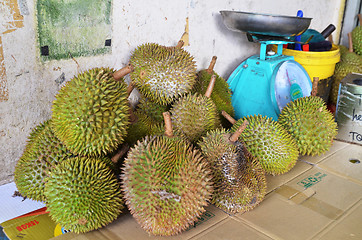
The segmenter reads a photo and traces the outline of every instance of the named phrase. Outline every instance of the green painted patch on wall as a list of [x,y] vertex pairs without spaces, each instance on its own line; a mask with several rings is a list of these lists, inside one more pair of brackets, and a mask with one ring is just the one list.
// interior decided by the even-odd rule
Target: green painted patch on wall
[[37,5],[38,37],[40,54],[43,61],[55,59],[65,59],[73,57],[86,56],[92,56],[111,52],[111,35],[112,31],[111,22],[111,0],[37,0]]

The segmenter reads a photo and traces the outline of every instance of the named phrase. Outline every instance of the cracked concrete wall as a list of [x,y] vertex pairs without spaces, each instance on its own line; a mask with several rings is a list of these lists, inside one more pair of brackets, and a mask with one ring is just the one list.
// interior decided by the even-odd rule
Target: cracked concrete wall
[[[51,106],[56,94],[60,87],[59,82],[70,79],[79,72],[94,67],[112,67],[117,69],[126,65],[132,52],[138,45],[148,42],[154,42],[166,45],[175,45],[182,36],[190,45],[183,47],[194,56],[199,69],[207,68],[213,54],[219,57],[214,70],[226,79],[245,58],[258,53],[259,44],[247,42],[245,34],[230,31],[223,25],[219,10],[229,10],[277,14],[294,16],[299,8],[304,11],[304,16],[313,18],[311,28],[321,31],[330,23],[336,24],[338,30],[333,35],[334,39],[338,39],[344,5],[344,0],[297,0],[293,1],[287,0],[231,0],[227,1],[209,0],[177,0],[173,1],[161,0],[148,1],[142,0],[133,1],[129,0],[112,0],[112,54],[64,60],[43,62],[40,59],[37,38],[35,8],[36,0],[17,0],[20,12],[15,18],[11,14],[15,15],[16,0],[4,0],[0,13],[0,73],[2,84],[6,83],[7,98],[0,101],[0,184],[13,179],[14,168],[25,147],[28,135],[35,126],[51,117]],[[16,22],[11,32],[4,30],[10,20],[5,17],[12,18]],[[4,7],[6,2],[10,2],[12,7]]]

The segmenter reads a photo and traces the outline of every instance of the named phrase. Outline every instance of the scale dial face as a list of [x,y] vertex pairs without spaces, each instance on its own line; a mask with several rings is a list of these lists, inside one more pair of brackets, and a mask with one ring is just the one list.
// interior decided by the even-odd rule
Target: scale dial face
[[302,97],[310,96],[312,85],[311,81],[308,74],[302,66],[295,61],[289,60],[280,63],[275,69],[272,76],[271,83],[271,95],[273,104],[276,111],[280,114],[281,110],[290,102]]

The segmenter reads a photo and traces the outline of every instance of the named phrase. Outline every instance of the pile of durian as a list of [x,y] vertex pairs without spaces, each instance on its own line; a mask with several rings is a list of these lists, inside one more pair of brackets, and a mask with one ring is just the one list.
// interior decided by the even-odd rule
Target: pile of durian
[[343,78],[344,78],[350,73],[358,73],[362,74],[362,17],[360,13],[358,16],[359,17],[360,25],[354,28],[352,32],[348,34],[349,44],[349,48],[343,45],[339,45],[340,55],[340,61],[336,64],[334,73],[333,77],[333,81],[332,85],[329,99],[329,103],[334,106],[337,104],[339,89],[340,84]]
[[[278,122],[264,116],[250,116],[237,120],[233,119],[234,112],[231,103],[231,93],[225,80],[212,70],[217,58],[212,59],[209,68],[198,72],[194,57],[182,48],[182,41],[176,47],[168,47],[153,43],[142,44],[134,50],[127,66],[117,71],[110,68],[95,68],[76,75],[60,89],[52,106],[52,118],[34,128],[30,135],[25,149],[15,168],[15,183],[22,196],[45,203],[52,219],[66,229],[79,234],[103,227],[122,215],[126,207],[144,230],[151,234],[165,236],[175,235],[193,226],[208,204],[213,204],[229,214],[241,213],[253,209],[263,200],[266,193],[266,174],[277,175],[286,173],[295,165],[300,154],[321,154],[328,150],[337,132],[333,116],[328,112],[322,98],[311,96],[296,100],[284,108]],[[141,94],[138,105],[131,108],[128,98],[134,86]],[[127,86],[124,76],[130,75],[131,83]]]

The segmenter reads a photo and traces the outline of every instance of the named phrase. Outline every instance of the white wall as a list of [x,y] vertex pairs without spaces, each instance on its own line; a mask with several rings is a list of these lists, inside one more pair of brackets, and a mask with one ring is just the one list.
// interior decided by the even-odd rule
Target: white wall
[[[218,57],[215,69],[221,76],[227,78],[231,73],[245,58],[257,53],[259,48],[258,44],[248,42],[244,34],[229,31],[223,24],[219,12],[221,10],[230,10],[277,14],[294,16],[299,9],[304,10],[304,16],[313,18],[311,28],[321,31],[331,22],[339,29],[345,0],[228,0],[155,0],[151,1],[141,0],[113,0],[113,10],[112,15],[113,21],[112,54],[101,56],[76,58],[80,66],[79,70],[74,60],[51,61],[46,63],[40,63],[36,39],[34,4],[36,0],[21,1],[29,8],[29,15],[24,15],[24,26],[11,33],[2,35],[4,58],[9,94],[9,100],[0,103],[0,183],[12,179],[15,164],[21,155],[26,143],[26,139],[32,128],[51,117],[51,105],[59,86],[55,81],[63,72],[67,81],[79,71],[83,71],[93,67],[106,66],[117,68],[123,67],[128,61],[133,49],[137,46],[146,42],[154,42],[166,45],[175,45],[184,33],[187,17],[189,21],[189,46],[183,47],[194,56],[199,69],[207,68],[213,54]],[[332,35],[334,39],[338,39],[339,30]]]

